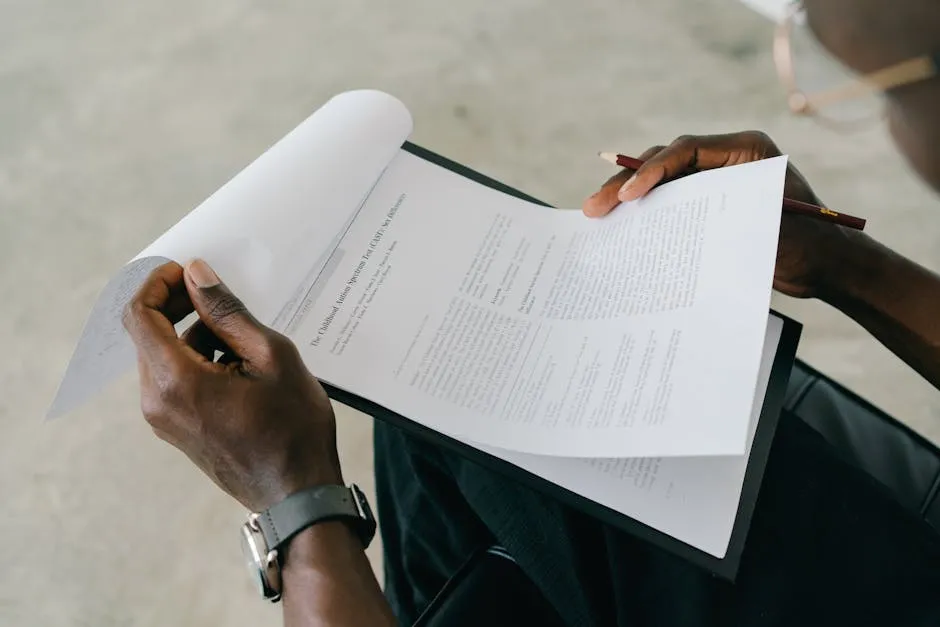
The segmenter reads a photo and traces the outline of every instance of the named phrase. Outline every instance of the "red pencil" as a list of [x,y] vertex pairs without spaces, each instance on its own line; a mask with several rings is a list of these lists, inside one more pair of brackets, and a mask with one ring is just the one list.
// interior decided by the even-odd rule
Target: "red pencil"
[[[859,230],[863,230],[866,224],[866,219],[836,212],[827,208],[788,198],[784,198],[783,203],[784,210],[793,213],[807,216]],[[638,159],[619,154],[608,152],[598,153],[601,158],[618,166],[634,170],[638,170],[645,163]]]

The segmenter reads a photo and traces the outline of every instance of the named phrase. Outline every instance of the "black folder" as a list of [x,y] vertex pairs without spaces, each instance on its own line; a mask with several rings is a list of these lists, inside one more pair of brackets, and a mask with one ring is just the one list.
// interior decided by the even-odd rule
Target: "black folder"
[[[523,484],[601,521],[651,543],[728,580],[735,579],[770,449],[781,411],[802,328],[799,323],[775,312],[770,312],[783,320],[783,328],[746,469],[746,474],[732,534],[725,557],[720,559],[620,513],[538,476],[511,463],[433,430],[361,397],[325,384],[329,396],[335,400],[449,450],[502,475],[506,480]],[[405,151],[481,184],[530,202],[548,205],[520,191],[419,146],[406,142],[403,147]]]

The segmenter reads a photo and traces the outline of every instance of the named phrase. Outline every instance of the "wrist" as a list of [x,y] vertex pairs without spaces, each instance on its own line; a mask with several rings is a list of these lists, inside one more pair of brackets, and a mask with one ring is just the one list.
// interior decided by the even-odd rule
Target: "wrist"
[[286,548],[282,565],[285,624],[308,624],[313,616],[317,618],[316,624],[345,625],[393,625],[397,624],[377,582],[360,538],[349,525],[339,521],[329,521],[310,527],[297,534]]
[[331,455],[316,455],[317,462],[306,466],[295,472],[289,473],[281,483],[281,492],[279,500],[299,491],[325,485],[344,485],[344,481],[338,457],[335,452]]
[[847,229],[841,229],[840,237],[826,245],[824,269],[820,274],[819,291],[818,296],[822,301],[840,309],[840,304],[862,298],[865,290],[876,279],[876,275],[883,267],[883,248],[865,234]]
[[312,461],[306,460],[303,465],[296,465],[293,469],[271,472],[269,481],[258,482],[256,492],[244,503],[251,511],[260,512],[282,501],[296,492],[324,485],[345,485],[337,454],[334,450],[333,454],[308,453]]
[[326,485],[300,491],[262,512],[250,513],[247,521],[242,527],[243,550],[263,597],[273,601],[279,600],[285,589],[284,583],[291,578],[290,573],[295,577],[328,575],[331,570],[343,569],[344,564],[364,559],[364,549],[369,545],[376,531],[376,522],[369,503],[359,487],[353,484],[349,486]]
[[336,563],[364,553],[362,541],[349,523],[341,520],[333,520],[319,523],[306,528],[294,536],[284,549],[282,567],[285,578],[289,578],[291,573],[314,570],[329,570],[335,567]]

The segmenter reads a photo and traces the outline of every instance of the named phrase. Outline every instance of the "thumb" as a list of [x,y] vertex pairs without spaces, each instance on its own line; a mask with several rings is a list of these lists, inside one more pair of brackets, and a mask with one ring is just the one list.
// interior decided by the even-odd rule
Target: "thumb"
[[267,344],[267,329],[249,312],[241,301],[230,291],[206,262],[200,259],[195,259],[186,265],[184,271],[186,287],[195,309],[202,321],[211,332],[228,346],[241,358],[250,362],[263,358],[263,352]]

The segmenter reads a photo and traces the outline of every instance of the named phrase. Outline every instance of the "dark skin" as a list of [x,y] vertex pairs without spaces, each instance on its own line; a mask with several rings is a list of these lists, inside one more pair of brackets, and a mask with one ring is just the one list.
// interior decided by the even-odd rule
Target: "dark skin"
[[[811,218],[786,213],[782,216],[774,281],[774,289],[797,298],[819,298],[853,318],[936,387],[940,387],[940,287],[940,277],[859,232]],[[762,133],[750,131],[736,134],[679,138],[668,147],[655,147],[644,154],[645,163],[631,180],[632,171],[624,171],[615,176],[585,202],[584,212],[591,217],[605,216],[620,203],[641,197],[660,183],[686,174],[692,165],[698,169],[718,168],[779,155],[780,151],[772,141]],[[785,186],[786,196],[816,204],[821,203],[796,168],[790,164]]]
[[[335,418],[325,391],[303,364],[295,346],[284,336],[260,324],[202,261],[183,267],[171,262],[154,271],[125,310],[125,326],[137,346],[143,415],[157,436],[179,449],[221,488],[251,511],[260,512],[292,493],[312,486],[343,483],[336,447]],[[392,625],[396,623],[377,583],[358,537],[343,522],[327,522],[311,527],[297,535],[288,546],[282,570],[284,619],[287,626],[332,625]],[[172,325],[195,309],[201,320],[180,338]],[[216,350],[225,351],[225,358],[217,362],[212,359]]]
[[[850,316],[931,383],[940,388],[940,276],[858,232],[810,218],[783,213],[773,287],[780,292],[797,298],[818,298]],[[925,0],[908,2],[911,12],[899,11],[899,5],[871,0],[814,0],[804,3],[809,24],[824,45],[850,67],[864,74],[934,50],[940,50],[940,3]],[[583,209],[586,215],[601,218],[622,202],[640,198],[657,185],[697,170],[719,168],[780,155],[780,149],[763,133],[752,131],[724,135],[680,137],[668,146],[651,148],[641,157],[647,162],[637,171],[625,170],[612,177],[599,191],[586,200]],[[889,126],[902,153],[927,182],[940,192],[940,78],[905,86],[887,94]],[[790,164],[784,192],[789,197],[816,204],[822,204],[798,170]]]
[[[125,324],[138,349],[143,413],[157,435],[181,450],[225,491],[252,511],[260,511],[299,489],[342,482],[335,442],[335,418],[323,388],[306,369],[291,341],[258,323],[207,266],[197,261],[183,268],[173,262],[155,270],[128,306]],[[940,277],[862,234],[800,216],[783,215],[774,287],[791,296],[822,299],[856,320],[938,388],[940,380]],[[297,535],[287,548],[283,571],[285,625],[297,627],[315,625],[391,625],[396,624],[357,538],[343,523],[332,522],[316,525]],[[826,47],[858,72],[869,72],[940,47],[940,2],[925,0],[886,3],[882,0],[806,0],[809,24]],[[627,189],[621,189],[633,172],[620,172],[584,203],[585,214],[597,218],[610,212],[620,201],[638,198],[660,183],[697,169],[716,168],[781,154],[771,140],[761,133],[750,132],[716,136],[681,138],[667,147],[655,147],[642,156],[648,160]],[[935,79],[888,93],[890,128],[901,150],[922,177],[940,192],[940,80]],[[820,202],[797,170],[791,166],[787,179],[786,195],[805,201]],[[180,339],[172,326],[195,308],[201,320]],[[216,349],[226,354],[218,363],[211,360]]]

